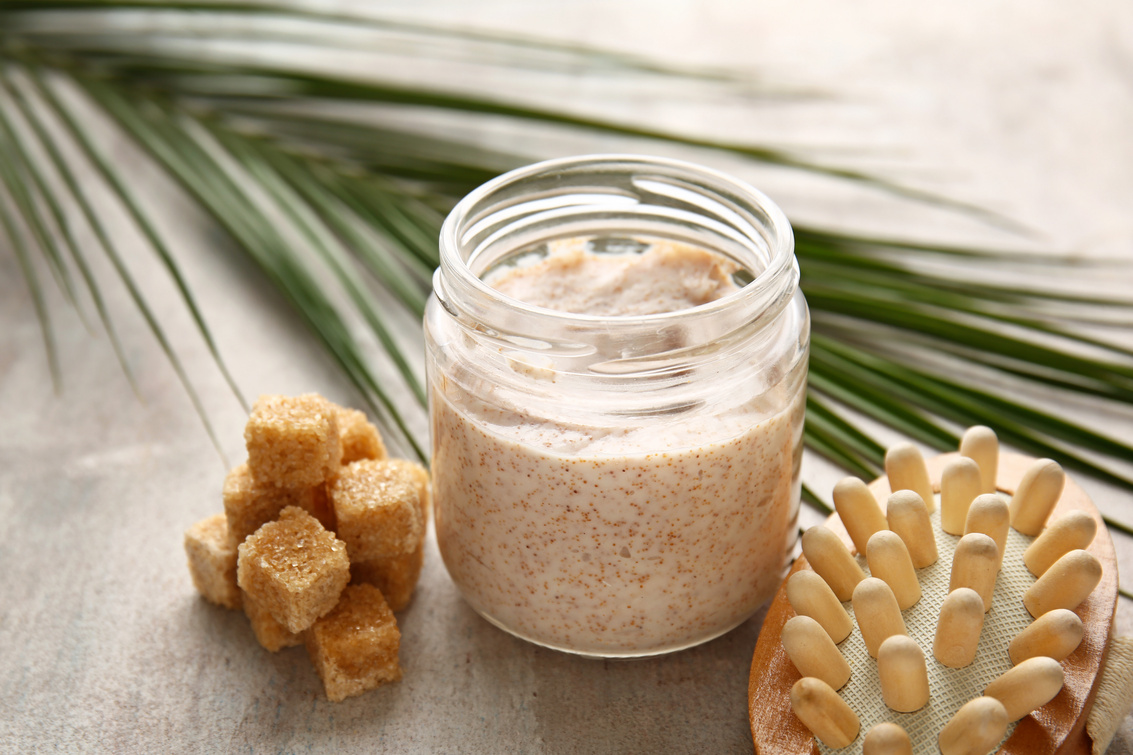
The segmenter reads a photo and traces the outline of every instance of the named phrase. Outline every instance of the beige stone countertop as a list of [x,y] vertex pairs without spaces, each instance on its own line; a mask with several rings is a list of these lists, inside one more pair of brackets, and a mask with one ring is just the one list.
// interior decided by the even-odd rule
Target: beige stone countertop
[[[750,753],[746,684],[762,613],[720,639],[672,656],[633,662],[587,661],[524,644],[482,621],[457,595],[431,539],[417,596],[401,617],[403,681],[339,704],[329,703],[302,647],[271,654],[258,647],[244,617],[198,599],[186,570],[181,536],[193,522],[221,510],[220,489],[227,464],[242,461],[244,413],[217,372],[160,267],[127,244],[128,261],[170,331],[228,458],[222,462],[171,367],[121,287],[107,283],[107,297],[139,386],[133,393],[103,332],[91,337],[43,270],[65,377],[60,391],[53,390],[33,306],[12,250],[0,246],[0,738],[0,752]],[[932,5],[895,0],[774,2],[525,2],[502,0],[469,3],[393,0],[390,12],[590,41],[685,62],[725,65],[832,94],[828,99],[735,105],[703,97],[690,107],[658,90],[630,92],[608,107],[649,123],[801,146],[1002,212],[1039,231],[1043,246],[1091,257],[1133,257],[1133,7],[1120,1],[970,0]],[[119,160],[137,162],[136,179],[149,200],[170,206],[164,229],[244,394],[319,392],[342,404],[362,403],[294,313],[217,231],[131,150],[120,145]],[[877,196],[703,155],[702,160],[734,171],[772,195],[792,217],[935,238],[1008,242],[1006,233]],[[609,98],[605,82],[581,75],[535,96],[563,102]],[[1098,276],[1083,268],[1061,283],[1083,290],[1130,294],[1133,269]],[[1077,477],[1105,513],[1133,524],[1133,495]],[[1133,413],[1085,410],[1078,417],[1127,442],[1133,441]],[[826,496],[840,474],[808,455],[803,479]],[[580,137],[555,143],[547,155],[625,146],[607,139]],[[1114,532],[1125,585],[1133,584],[1133,540]],[[1133,753],[1133,718],[1128,718],[1110,752]],[[1119,600],[1118,631],[1133,635],[1133,602]],[[1103,334],[1133,345],[1128,327]]]

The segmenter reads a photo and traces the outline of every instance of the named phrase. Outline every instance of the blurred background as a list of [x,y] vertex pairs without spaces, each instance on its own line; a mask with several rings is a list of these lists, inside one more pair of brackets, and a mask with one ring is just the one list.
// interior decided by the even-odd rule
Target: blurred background
[[[297,156],[326,155],[332,182],[376,170],[390,180],[355,187],[404,197],[407,186],[432,188],[401,209],[426,229],[467,186],[522,162],[569,154],[617,151],[672,155],[728,170],[768,193],[800,227],[1004,253],[990,260],[896,249],[885,254],[913,270],[981,283],[1044,287],[1101,301],[1132,298],[1133,255],[1133,6],[1117,2],[963,1],[933,6],[878,0],[862,2],[558,1],[298,3],[331,19],[209,16],[191,9],[173,19],[129,7],[104,30],[93,15],[28,16],[23,10],[70,4],[0,2],[5,87],[0,105],[14,129],[2,138],[11,182],[2,193],[12,223],[0,238],[0,523],[7,533],[0,550],[0,708],[13,724],[0,731],[0,750],[227,751],[569,752],[750,752],[745,683],[762,614],[722,639],[670,658],[628,663],[583,661],[528,646],[483,623],[457,596],[431,544],[418,596],[402,617],[404,681],[335,706],[327,702],[301,648],[271,655],[258,648],[241,615],[203,603],[188,580],[180,538],[188,525],[219,510],[223,473],[243,458],[244,396],[315,391],[395,425],[394,444],[408,457],[425,444],[426,424],[411,383],[422,373],[418,321],[410,304],[428,288],[427,254],[389,280],[367,270],[368,304],[407,363],[399,367],[359,306],[340,323],[372,370],[373,384],[337,363],[287,288],[246,245],[236,199],[201,204],[189,176],[208,184],[204,158],[188,150],[165,162],[114,112],[147,116],[176,101],[169,123],[193,137],[214,123],[235,124],[246,133],[285,133]],[[54,92],[73,125],[57,115],[43,120],[89,204],[87,215],[74,200],[59,209],[79,249],[97,250],[103,233],[119,256],[90,251],[87,262],[119,344],[117,351],[75,263],[76,307],[20,210],[34,205],[50,220],[44,199],[21,205],[17,185],[53,157],[18,103],[47,103],[39,91]],[[1023,402],[1101,432],[1127,450],[1133,439],[1128,376],[1107,394],[1069,399],[1054,390],[997,385]],[[1113,476],[1075,475],[1111,520],[1133,525],[1133,453],[1082,451]],[[1128,307],[1094,306],[1074,322],[1075,332],[1133,349]],[[210,131],[200,141],[228,147],[219,169],[243,162],[242,194],[259,198],[273,186],[250,168],[256,155]],[[998,380],[952,353],[909,342],[924,369],[952,370],[958,381]],[[808,450],[803,480],[821,501],[845,469]],[[317,248],[284,203],[261,216],[294,248]],[[305,270],[337,304],[351,294],[324,259]],[[395,229],[373,243],[378,260],[429,242]],[[847,408],[841,413],[883,445],[905,436],[898,431]],[[115,91],[98,89],[101,75],[143,85],[114,111]],[[1125,585],[1133,578],[1133,538],[1114,530]],[[329,83],[383,81],[384,103]],[[135,200],[174,266],[164,260],[122,196]],[[1119,599],[1117,631],[1133,635],[1133,602]],[[1133,724],[1127,719],[1110,752],[1133,752]],[[1028,307],[1057,317],[1066,303],[1051,299]],[[47,184],[64,192],[65,171],[47,167]],[[826,517],[818,507],[803,506],[804,526]],[[1012,263],[1053,253],[1061,259],[1042,265]],[[422,142],[440,156],[427,176]],[[1103,357],[1129,371],[1129,354]],[[275,70],[303,71],[305,77],[275,78]],[[108,170],[83,149],[85,135]],[[327,119],[357,127],[331,132]]]

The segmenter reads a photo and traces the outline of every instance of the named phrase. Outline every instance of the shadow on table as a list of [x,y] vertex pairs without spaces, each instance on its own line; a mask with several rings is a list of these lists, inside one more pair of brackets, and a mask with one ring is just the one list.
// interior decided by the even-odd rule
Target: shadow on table
[[547,650],[511,637],[479,617],[446,581],[432,581],[401,616],[403,680],[340,703],[329,702],[302,646],[271,654],[259,647],[249,629],[237,626],[242,618],[202,604],[190,610],[195,632],[222,634],[216,639],[229,649],[224,660],[214,654],[209,661],[223,664],[198,681],[203,692],[222,698],[211,715],[211,733],[203,738],[219,751],[244,752],[553,753],[625,753],[750,752],[752,747],[747,714],[747,678],[762,613],[721,638],[700,647],[659,658],[630,661],[589,660]]
[[605,661],[580,659],[544,649],[534,650],[536,669],[535,712],[539,738],[546,753],[605,752],[652,752],[656,753],[709,752],[750,752],[752,747],[747,710],[747,683],[751,658],[763,616],[762,612],[728,634],[703,646],[667,656],[633,661]]

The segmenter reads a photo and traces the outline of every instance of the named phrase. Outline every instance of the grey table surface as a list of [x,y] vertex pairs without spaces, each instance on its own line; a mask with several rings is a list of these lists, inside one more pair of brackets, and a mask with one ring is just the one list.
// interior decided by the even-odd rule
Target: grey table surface
[[[172,335],[228,459],[221,461],[163,353],[106,266],[99,269],[139,390],[133,393],[103,333],[92,336],[50,285],[49,298],[62,359],[63,389],[53,390],[32,303],[11,249],[0,248],[0,662],[0,751],[191,752],[743,752],[751,750],[745,683],[762,613],[715,642],[668,657],[631,663],[580,660],[516,641],[480,619],[458,598],[431,540],[417,597],[402,616],[404,680],[337,705],[328,702],[302,648],[271,654],[259,649],[242,614],[211,606],[196,596],[185,568],[181,534],[191,523],[218,511],[225,465],[242,459],[243,412],[218,373],[165,275],[135,239],[127,241],[128,261]],[[764,104],[667,95],[652,89],[608,92],[609,82],[579,73],[535,90],[533,98],[602,108],[649,122],[739,138],[824,147],[826,154],[989,207],[1036,229],[1040,247],[1133,260],[1133,6],[1114,1],[969,0],[932,6],[895,1],[712,2],[409,2],[394,0],[389,11],[411,17],[547,34],[695,63],[725,65],[838,96]],[[286,305],[183,198],[128,146],[113,141],[115,159],[128,161],[148,201],[164,206],[163,227],[244,394],[317,392],[354,406],[360,400]],[[1014,243],[1015,237],[976,222],[876,195],[703,155],[759,185],[796,218],[944,239]],[[1133,274],[1099,275],[1084,267],[1060,283],[1077,290],[1128,294]],[[1133,414],[1080,407],[1078,416],[1126,442],[1133,440]],[[1133,495],[1081,479],[1103,511],[1133,521]],[[626,147],[606,139],[570,136],[533,149],[552,154]],[[826,493],[839,473],[808,455],[803,478]],[[1133,541],[1115,534],[1124,584],[1133,579]],[[1127,718],[1110,752],[1133,752],[1133,719]],[[1120,600],[1118,631],[1133,635],[1133,604]],[[473,83],[491,89],[508,81],[506,73],[487,71]],[[511,136],[479,124],[486,142]],[[1104,333],[1130,343],[1128,328]]]

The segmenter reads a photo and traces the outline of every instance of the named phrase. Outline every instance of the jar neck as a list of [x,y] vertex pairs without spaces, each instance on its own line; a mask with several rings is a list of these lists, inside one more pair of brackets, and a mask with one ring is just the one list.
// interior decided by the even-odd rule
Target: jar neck
[[[726,350],[776,321],[797,290],[799,276],[791,227],[780,209],[762,193],[721,173],[682,162],[648,157],[601,155],[542,162],[498,177],[465,197],[446,219],[440,234],[440,266],[433,280],[437,301],[467,334],[489,346],[532,354],[568,372],[633,377],[677,368],[704,349]],[[664,313],[634,316],[602,316],[545,309],[505,295],[482,280],[486,273],[547,243],[568,238],[665,239],[712,251],[739,267],[742,288],[710,303]]]

